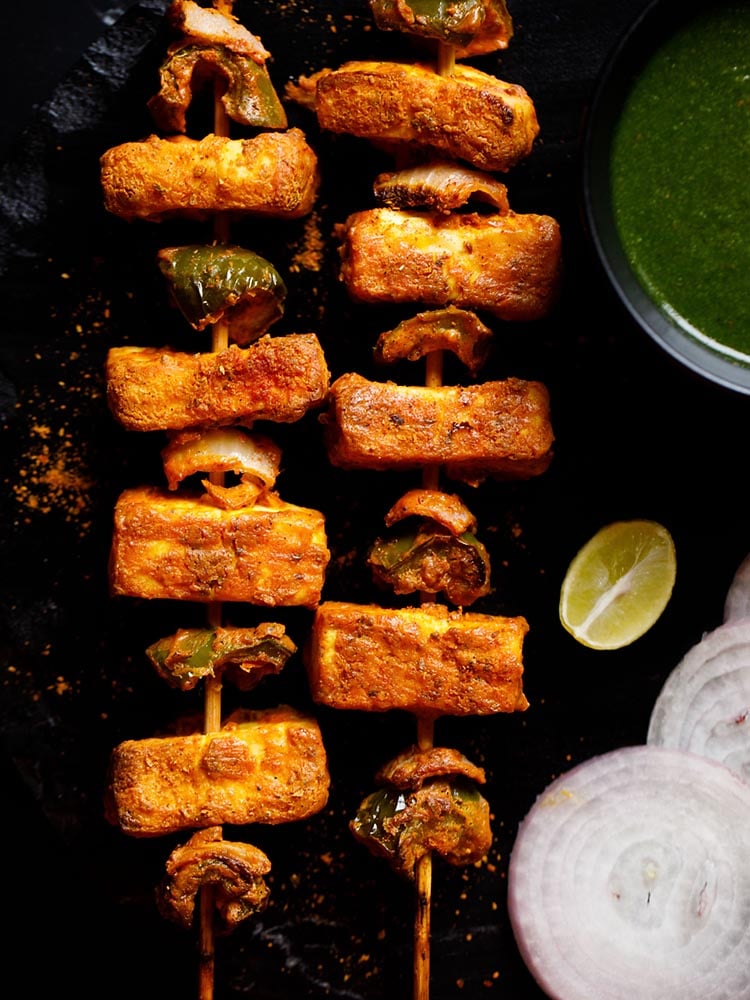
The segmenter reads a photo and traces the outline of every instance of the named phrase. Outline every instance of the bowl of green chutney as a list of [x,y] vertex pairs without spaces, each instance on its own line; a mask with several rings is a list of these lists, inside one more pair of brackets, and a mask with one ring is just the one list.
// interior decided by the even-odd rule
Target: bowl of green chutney
[[682,0],[658,0],[648,6],[619,42],[599,79],[587,116],[583,148],[583,197],[589,231],[602,265],[617,294],[641,327],[667,352],[690,369],[726,387],[750,394],[750,1],[718,0],[711,4]]

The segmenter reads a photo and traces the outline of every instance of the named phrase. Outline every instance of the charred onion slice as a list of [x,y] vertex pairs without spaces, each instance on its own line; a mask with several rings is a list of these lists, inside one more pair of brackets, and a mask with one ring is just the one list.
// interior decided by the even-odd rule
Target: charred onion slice
[[389,527],[409,516],[415,516],[428,518],[436,522],[456,536],[476,530],[477,524],[476,518],[456,494],[449,494],[438,490],[420,489],[408,490],[390,509],[385,516],[385,523]]
[[172,687],[185,691],[192,690],[203,678],[220,676],[244,691],[252,689],[264,676],[280,672],[297,649],[280,624],[266,623],[252,628],[224,628],[207,629],[199,628],[181,629],[172,635],[159,640],[147,648],[146,654],[159,675]]
[[229,338],[242,346],[257,339],[282,316],[287,290],[283,280],[273,265],[255,253],[238,246],[220,245],[189,245],[161,249],[157,256],[159,267],[168,283],[172,299],[194,329],[201,330],[223,318],[229,323]]
[[226,841],[222,838],[220,826],[199,830],[183,845],[174,850],[167,861],[165,877],[157,890],[157,905],[161,915],[187,929],[191,927],[194,916],[196,895],[202,888],[210,885],[214,887],[213,900],[220,922],[215,926],[219,933],[228,933],[248,916],[261,911],[266,907],[270,892],[263,878],[271,871],[271,863],[264,853],[250,844]]
[[271,497],[257,481],[245,481],[229,486],[219,483],[215,483],[208,479],[201,480],[207,495],[214,505],[224,510],[238,510],[256,505],[263,494],[263,503],[270,501]]
[[486,779],[484,770],[475,765],[456,749],[435,746],[424,749],[414,745],[383,766],[376,774],[377,783],[392,787],[400,791],[414,791],[421,787],[424,782],[437,777],[454,776],[460,775],[479,784],[484,784]]
[[199,431],[187,430],[173,433],[161,453],[165,475],[170,490],[175,490],[184,479],[196,473],[232,473],[257,480],[267,490],[272,489],[279,473],[282,450],[269,438],[260,434],[250,434],[238,428],[210,428]]
[[506,185],[483,172],[472,170],[449,161],[434,161],[394,172],[382,173],[376,177],[373,188],[376,201],[381,206],[399,210],[417,208],[428,208],[445,214],[463,207],[473,198],[489,204],[502,214],[510,212]]
[[724,621],[732,621],[750,617],[750,554],[741,562],[731,582],[725,599],[724,616]]
[[748,995],[748,968],[750,964],[750,868],[747,863],[750,846],[750,787],[723,765],[689,753],[660,747],[629,747],[590,759],[552,782],[539,797],[520,826],[510,859],[508,906],[515,937],[528,968],[548,997],[560,999],[663,1000],[737,1000]]
[[224,84],[224,90],[220,98],[227,116],[232,120],[246,126],[270,129],[283,129],[287,127],[287,116],[264,64],[256,62],[223,46],[204,47],[200,45],[190,44],[172,46],[160,68],[160,89],[146,104],[156,125],[166,133],[185,133],[187,129],[187,113],[194,96],[202,89],[218,80]]
[[376,856],[384,858],[398,874],[413,880],[417,861],[428,852],[437,853],[449,863],[458,866],[476,863],[484,857],[492,842],[489,805],[473,783],[462,777],[448,779],[436,778],[426,782],[414,792],[403,792],[393,788],[385,788],[369,795],[361,804],[354,819],[349,824],[354,837]]
[[655,702],[649,724],[647,743],[689,751],[720,761],[750,783],[750,619],[739,619],[719,626],[691,648],[669,675]]
[[503,0],[409,0],[370,0],[370,5],[378,30],[397,30],[410,34],[436,39],[459,48],[458,56],[476,55],[506,48],[513,34],[512,19]]
[[234,15],[214,8],[206,8],[191,0],[173,0],[167,11],[167,21],[173,31],[180,34],[185,41],[190,41],[208,46],[223,45],[232,51],[249,57],[261,65],[270,55],[260,40],[245,28]]
[[380,335],[374,349],[374,360],[379,363],[392,363],[402,360],[416,361],[434,351],[447,350],[455,354],[475,378],[487,358],[492,339],[492,330],[483,323],[474,312],[449,305],[445,308],[420,312],[413,317],[399,323],[395,328]]
[[412,515],[425,519],[419,530],[397,532],[387,539],[377,539],[370,551],[368,561],[377,579],[399,594],[421,591],[429,593],[443,592],[450,601],[459,606],[467,606],[490,591],[490,564],[486,549],[475,537],[476,520],[458,496],[436,490],[414,489],[403,495],[386,514],[385,523],[389,527]]
[[368,562],[376,580],[392,589],[397,594],[402,595],[419,591],[432,594],[443,593],[449,602],[459,607],[467,607],[490,591],[490,564],[486,548],[468,531],[458,536],[436,526],[421,528],[415,532],[403,530],[388,538],[378,538],[369,551]]

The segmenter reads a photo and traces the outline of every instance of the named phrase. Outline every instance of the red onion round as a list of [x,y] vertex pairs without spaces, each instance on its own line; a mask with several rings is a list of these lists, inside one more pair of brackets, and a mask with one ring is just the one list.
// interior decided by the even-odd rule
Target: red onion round
[[589,760],[553,781],[539,797],[520,826],[509,864],[509,915],[520,952],[539,986],[554,1000],[749,1000],[750,984],[750,786],[722,764],[693,754],[664,747],[627,747]]
[[704,636],[702,640],[693,646],[669,675],[653,707],[646,742],[688,751],[723,762],[745,780],[750,781],[750,618],[727,622]]

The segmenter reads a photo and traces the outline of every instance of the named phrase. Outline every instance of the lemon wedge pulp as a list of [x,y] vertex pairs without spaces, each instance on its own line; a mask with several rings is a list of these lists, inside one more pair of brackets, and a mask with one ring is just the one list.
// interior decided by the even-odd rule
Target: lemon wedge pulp
[[676,559],[674,542],[668,530],[659,523],[649,520],[616,521],[600,529],[577,553],[568,567],[561,588],[559,614],[562,625],[579,643],[594,649],[617,649],[632,643],[650,629],[663,612],[671,596],[676,576]]

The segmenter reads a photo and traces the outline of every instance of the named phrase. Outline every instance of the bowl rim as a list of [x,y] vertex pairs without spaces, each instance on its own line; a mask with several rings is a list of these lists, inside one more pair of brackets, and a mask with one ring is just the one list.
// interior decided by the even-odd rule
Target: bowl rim
[[604,272],[622,304],[645,333],[673,358],[694,372],[716,383],[741,393],[750,394],[750,356],[745,364],[739,359],[734,360],[692,337],[660,308],[644,288],[628,261],[618,236],[610,194],[609,171],[611,144],[621,108],[639,70],[667,38],[692,17],[706,10],[705,3],[697,0],[652,0],[626,30],[609,54],[599,75],[585,117],[582,146],[582,182],[583,202],[588,232]]

